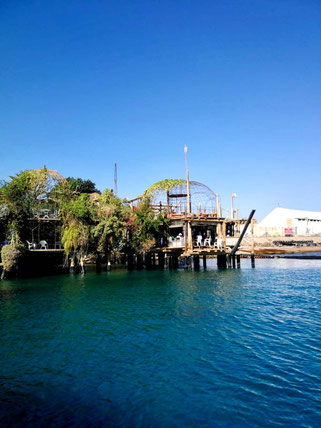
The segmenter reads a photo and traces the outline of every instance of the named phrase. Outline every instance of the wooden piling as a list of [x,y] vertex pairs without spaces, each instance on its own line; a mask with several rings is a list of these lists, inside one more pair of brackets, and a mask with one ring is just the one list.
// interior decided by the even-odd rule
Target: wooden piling
[[193,246],[192,231],[191,223],[189,220],[187,223],[187,227],[188,243],[188,249],[192,251],[193,250]]
[[164,254],[164,269],[168,269],[169,267],[169,261],[168,254]]
[[203,255],[203,268],[206,269],[207,265],[206,255]]
[[184,269],[189,269],[191,265],[190,257],[187,257],[187,256],[183,258],[183,263]]
[[255,259],[254,242],[254,223],[252,218],[251,223],[251,264],[252,268],[255,268]]
[[222,243],[224,251],[225,253],[226,251],[226,222],[224,221],[222,225]]
[[155,269],[156,265],[156,259],[155,252],[153,252],[152,255],[152,261],[151,259],[152,265],[152,269]]
[[160,269],[164,269],[164,253],[162,252],[160,253],[158,253],[158,268]]
[[235,256],[237,257],[237,268],[240,268],[241,264],[240,257],[240,255]]
[[234,270],[236,267],[236,260],[235,255],[232,255],[232,264]]
[[152,257],[150,253],[146,253],[145,256],[145,264],[146,270],[151,270],[152,268]]
[[184,228],[183,226],[184,236],[184,248],[186,254],[188,250],[188,235],[187,222],[184,222]]
[[194,255],[192,256],[193,260],[193,266],[194,270],[199,270],[200,266],[200,262],[199,257],[198,255]]
[[227,255],[226,258],[228,268],[231,268],[232,267],[231,262],[231,256],[229,255]]
[[177,269],[178,267],[178,257],[177,255],[173,255],[172,258],[172,265],[173,269]]
[[217,236],[218,238],[222,238],[222,225],[223,224],[219,223],[217,225]]
[[128,252],[127,257],[127,266],[128,270],[133,270],[134,268],[134,263],[133,254],[130,250],[130,252]]
[[253,252],[251,255],[251,267],[254,268],[255,268],[255,255]]
[[218,254],[217,257],[217,267],[220,268],[225,269],[226,267],[226,255],[224,254]]
[[100,254],[97,254],[96,263],[96,273],[100,273],[102,269],[101,266],[101,259]]
[[136,266],[137,270],[142,270],[143,268],[143,256],[139,254],[137,256],[137,262]]

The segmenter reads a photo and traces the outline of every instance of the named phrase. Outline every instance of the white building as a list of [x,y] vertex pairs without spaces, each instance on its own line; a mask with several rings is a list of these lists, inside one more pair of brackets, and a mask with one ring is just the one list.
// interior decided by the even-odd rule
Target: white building
[[255,226],[254,232],[256,236],[306,236],[321,235],[321,212],[296,210],[277,207],[266,216],[260,223]]

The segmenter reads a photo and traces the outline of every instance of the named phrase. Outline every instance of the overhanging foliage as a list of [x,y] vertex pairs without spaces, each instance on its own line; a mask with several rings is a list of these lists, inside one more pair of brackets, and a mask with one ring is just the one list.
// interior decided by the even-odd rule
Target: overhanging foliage
[[175,186],[179,186],[185,184],[187,180],[179,179],[167,179],[160,181],[152,185],[143,193],[143,197],[149,197],[153,195],[155,193],[160,190],[168,191],[175,187]]

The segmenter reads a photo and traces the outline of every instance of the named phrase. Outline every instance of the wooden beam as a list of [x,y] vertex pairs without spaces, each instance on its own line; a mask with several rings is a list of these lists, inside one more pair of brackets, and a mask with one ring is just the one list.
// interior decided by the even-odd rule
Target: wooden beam
[[187,197],[187,194],[168,194],[169,199],[170,198],[174,198]]
[[222,241],[224,251],[226,251],[226,222],[224,221],[222,225],[222,240],[223,242]]

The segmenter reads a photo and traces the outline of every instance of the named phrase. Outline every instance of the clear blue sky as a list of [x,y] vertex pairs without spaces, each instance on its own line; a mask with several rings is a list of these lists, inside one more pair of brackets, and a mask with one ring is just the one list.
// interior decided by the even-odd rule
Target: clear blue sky
[[184,178],[184,143],[189,147],[190,179],[205,183],[221,196],[223,206],[228,209],[231,191],[237,193],[236,203],[244,217],[252,208],[257,208],[257,217],[261,218],[278,204],[291,208],[321,210],[320,78],[321,74],[321,0],[104,0],[0,0],[0,178],[5,178],[20,171],[43,166],[60,171],[64,175],[92,179],[100,189],[113,186],[113,163],[118,162],[118,187],[120,196],[136,196],[152,183],[165,178]]

